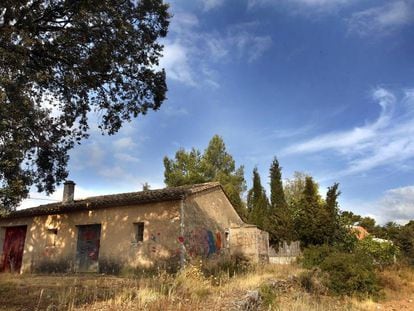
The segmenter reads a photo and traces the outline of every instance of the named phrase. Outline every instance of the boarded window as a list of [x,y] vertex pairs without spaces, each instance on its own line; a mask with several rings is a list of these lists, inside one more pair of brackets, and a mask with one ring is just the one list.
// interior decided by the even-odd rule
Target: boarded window
[[134,224],[135,230],[135,241],[138,242],[142,242],[144,239],[144,222],[139,222]]
[[58,231],[56,228],[49,228],[48,230],[47,228],[46,246],[56,246],[57,235]]

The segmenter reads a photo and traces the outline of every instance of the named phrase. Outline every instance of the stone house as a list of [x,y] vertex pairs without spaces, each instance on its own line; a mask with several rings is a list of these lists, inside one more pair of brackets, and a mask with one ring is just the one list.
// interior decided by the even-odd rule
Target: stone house
[[93,197],[74,201],[74,183],[69,181],[64,184],[63,201],[13,212],[0,218],[0,271],[31,272],[100,272],[115,273],[125,268],[142,269],[155,267],[176,268],[196,258],[212,259],[221,256],[241,254],[256,262],[268,259],[268,234],[254,226],[243,222],[231,204],[219,183],[210,183]]

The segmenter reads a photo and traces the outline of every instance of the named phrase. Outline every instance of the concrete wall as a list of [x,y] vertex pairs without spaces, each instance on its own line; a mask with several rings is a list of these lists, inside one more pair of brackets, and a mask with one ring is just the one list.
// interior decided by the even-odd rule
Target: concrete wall
[[[7,226],[27,225],[27,229],[22,267],[22,272],[29,272],[43,265],[51,267],[55,266],[61,270],[71,270],[75,269],[78,225],[101,224],[101,232],[99,256],[99,261],[101,268],[116,269],[120,266],[143,267],[149,267],[161,263],[178,262],[180,247],[179,237],[180,227],[180,216],[179,201],[107,208],[57,215],[51,215],[20,219],[0,220],[1,234]],[[144,242],[136,242],[135,235],[137,222],[144,222]],[[47,245],[48,229],[57,228],[56,242],[54,246]],[[0,251],[4,250],[1,246]]]

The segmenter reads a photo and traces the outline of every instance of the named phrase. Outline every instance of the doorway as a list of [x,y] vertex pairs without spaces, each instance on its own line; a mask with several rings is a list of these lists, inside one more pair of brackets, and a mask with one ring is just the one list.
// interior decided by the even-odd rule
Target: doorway
[[24,247],[27,228],[27,226],[16,226],[12,227],[5,227],[5,237],[3,247],[2,263],[0,268],[2,272],[15,272],[20,273],[22,263]]
[[92,225],[82,225],[78,226],[78,238],[77,242],[76,265],[76,272],[98,272],[99,265],[98,264],[100,243],[101,224],[94,224]]

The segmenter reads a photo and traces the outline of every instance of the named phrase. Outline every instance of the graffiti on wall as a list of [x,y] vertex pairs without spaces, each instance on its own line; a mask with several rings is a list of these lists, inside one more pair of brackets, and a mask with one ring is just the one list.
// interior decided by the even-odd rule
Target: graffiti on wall
[[179,237],[178,240],[180,243],[184,243],[187,253],[191,257],[201,256],[202,257],[208,257],[214,254],[219,253],[222,248],[222,240],[220,232],[213,233],[211,230],[203,228],[195,228],[190,231],[186,233],[184,237]]

